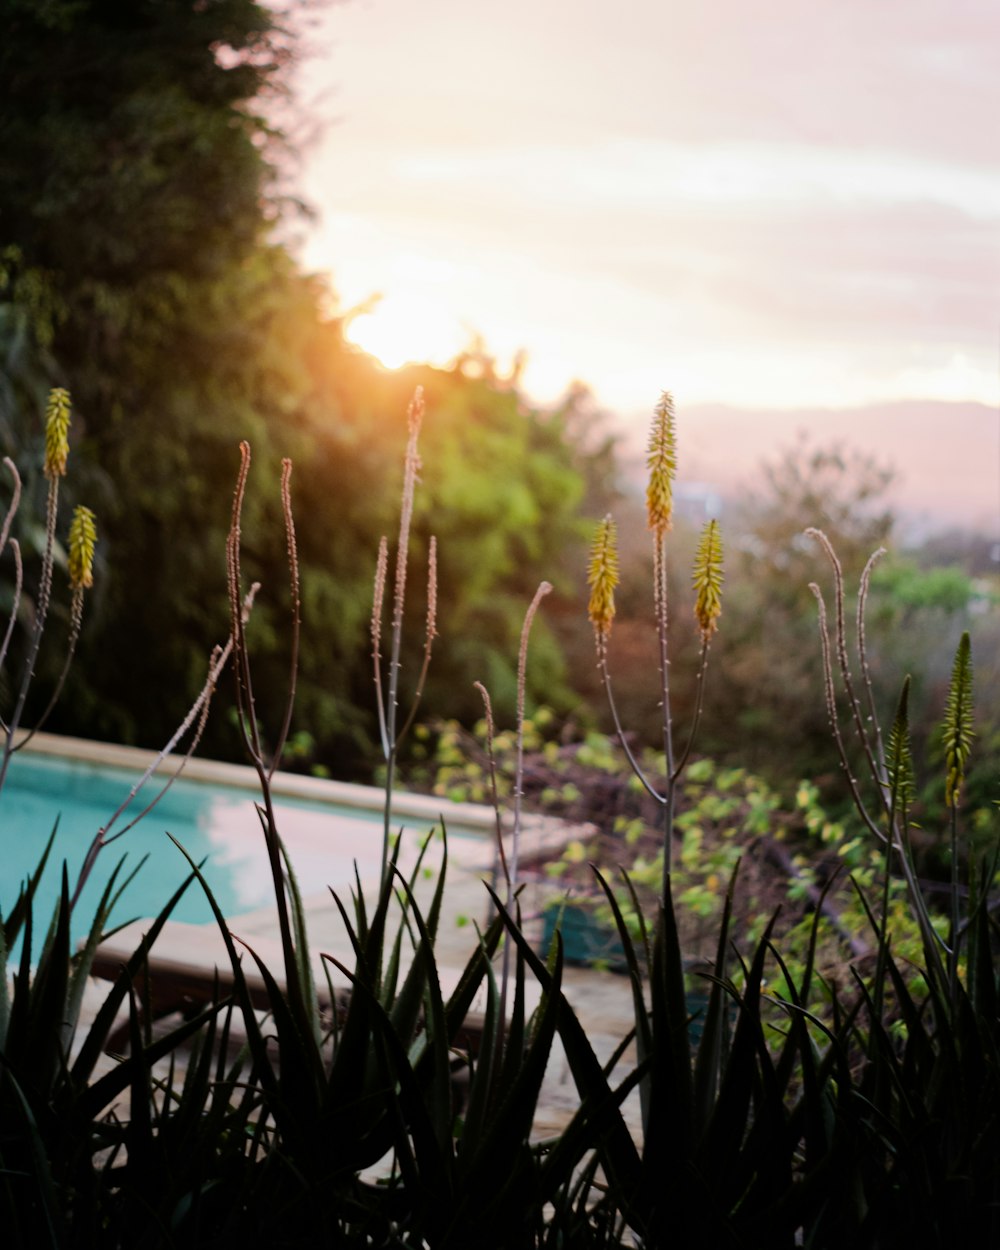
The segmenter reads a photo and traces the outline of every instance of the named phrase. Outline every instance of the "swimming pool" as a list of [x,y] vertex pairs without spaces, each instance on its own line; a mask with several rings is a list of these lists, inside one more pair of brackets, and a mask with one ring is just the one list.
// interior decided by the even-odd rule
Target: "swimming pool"
[[[177,838],[196,862],[207,857],[204,873],[227,918],[255,910],[272,900],[271,878],[261,829],[254,805],[259,796],[252,769],[193,760],[155,808],[129,832],[103,850],[73,914],[74,939],[86,933],[96,905],[116,862],[126,854],[125,873],[145,855],[150,856],[115,908],[112,923],[156,915],[189,869],[167,832]],[[24,880],[34,870],[47,837],[58,819],[56,841],[36,903],[36,926],[47,923],[59,891],[62,860],[67,862],[71,892],[94,833],[107,823],[149,762],[149,753],[40,736],[39,749],[20,752],[14,758],[0,802],[0,909],[8,913]],[[345,895],[354,881],[355,863],[363,881],[378,880],[382,842],[381,792],[370,788],[279,775],[275,778],[277,823],[304,895],[332,888]],[[465,804],[448,806],[449,855],[487,861],[491,813]],[[405,823],[404,857],[411,862],[419,839],[433,828],[441,801],[403,795],[394,808],[394,829]],[[204,893],[195,882],[172,913],[174,919],[203,924],[213,919]],[[149,801],[144,790],[114,828],[121,828]],[[151,798],[158,788],[155,777],[148,786]]]

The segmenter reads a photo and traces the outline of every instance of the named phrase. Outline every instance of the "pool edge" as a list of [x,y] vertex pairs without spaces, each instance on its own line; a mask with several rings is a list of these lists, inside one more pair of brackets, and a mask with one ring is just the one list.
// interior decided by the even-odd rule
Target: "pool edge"
[[[26,755],[53,756],[130,770],[140,776],[156,758],[156,752],[139,748],[49,733],[36,733],[24,747]],[[346,807],[381,812],[383,805],[383,792],[375,787],[278,771],[271,777],[273,795],[340,804]],[[477,830],[495,830],[496,818],[492,809],[487,806],[400,791],[393,795],[393,816],[437,821],[440,817]],[[184,765],[181,776],[190,781],[258,791],[259,779],[255,769],[249,766],[192,757]],[[160,763],[157,772],[169,774],[181,759],[171,754]]]

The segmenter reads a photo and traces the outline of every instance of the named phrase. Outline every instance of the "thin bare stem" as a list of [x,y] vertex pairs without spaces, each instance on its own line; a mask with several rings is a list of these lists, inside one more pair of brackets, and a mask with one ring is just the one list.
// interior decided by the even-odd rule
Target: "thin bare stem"
[[2,463],[8,470],[13,480],[12,496],[0,532],[0,553],[2,553],[8,539],[12,523],[20,505],[22,486],[20,475],[14,461],[9,457],[4,457]]
[[[127,833],[145,817],[160,801],[182,773],[187,763],[193,756],[200,742],[207,724],[214,687],[203,703],[190,741],[178,763],[177,767],[151,801],[126,825],[111,836],[104,838],[104,845],[108,845],[117,840]],[[213,651],[210,664],[215,669],[223,649],[217,646]]]
[[267,780],[256,715],[249,662],[245,639],[245,620],[241,600],[241,528],[242,510],[251,459],[250,444],[244,440],[240,445],[241,460],[234,492],[230,530],[227,540],[227,568],[238,716],[237,720],[245,750],[258,770],[263,781]]
[[81,631],[85,590],[82,585],[74,588],[71,604],[70,630],[67,645],[67,650],[62,669],[47,706],[32,728],[10,748],[12,753],[22,750],[44,726],[59,700],[69,672]]
[[385,744],[386,772],[381,873],[380,878],[383,883],[386,879],[391,831],[391,809],[395,775],[400,658],[409,540],[417,475],[420,466],[418,439],[424,411],[422,387],[417,387],[408,410],[408,440],[404,468],[404,478],[399,533],[396,555],[389,682],[385,716],[386,721]]
[[857,649],[875,743],[874,751],[881,778],[881,784],[888,811],[891,806],[891,800],[888,792],[889,784],[886,768],[884,747],[868,657],[866,637],[866,612],[871,579],[875,564],[886,552],[885,547],[879,547],[870,556],[861,575],[857,605]]
[[662,898],[667,899],[669,891],[669,879],[672,868],[675,779],[672,734],[672,719],[669,686],[668,607],[666,530],[660,529],[654,532],[654,603],[659,647],[665,772],[667,780],[663,808],[663,863]]
[[8,730],[8,740],[18,728],[34,672],[51,598],[51,591],[54,562],[54,552],[58,499],[58,477],[49,480],[44,551],[38,598],[30,645],[19,692]]
[[840,671],[852,718],[873,780],[878,788],[884,805],[886,800],[884,769],[880,769],[866,729],[859,699],[856,694],[850,668],[847,647],[844,605],[844,582],[842,568],[832,545],[827,537],[821,530],[810,528],[804,531],[820,543],[832,567],[834,574],[837,652]]
[[521,809],[523,793],[524,733],[527,652],[530,630],[542,599],[552,591],[552,585],[544,580],[539,586],[525,616],[520,641],[517,686],[517,732],[512,843],[512,860],[508,881],[507,906],[512,905],[513,891],[517,883]]
[[634,773],[649,795],[662,805],[666,802],[666,797],[658,792],[650,782],[629,745],[621,723],[614,698],[607,660],[606,649],[602,648],[598,651],[598,665],[608,702],[618,740]]
[[54,561],[54,552],[58,504],[58,475],[49,479],[47,499],[45,540],[38,598],[29,647],[18,694],[13,711],[6,727],[2,761],[0,761],[0,791],[4,785],[12,756],[14,736],[18,730],[33,677],[50,604]]
[[899,849],[902,869],[921,930],[928,959],[933,960],[943,975],[938,948],[944,944],[931,923],[904,841],[894,822],[890,827],[888,835],[873,820],[861,796],[857,781],[853,774],[839,725],[826,608],[822,593],[814,582],[809,587],[817,601],[823,665],[825,698],[832,734],[855,807],[865,826],[882,844]]
[[675,767],[671,779],[672,784],[676,784],[687,762],[699,729],[703,711],[709,648],[710,644],[708,637],[703,636],[696,689],[696,704],[690,732],[686,746]]
[[[206,680],[200,693],[185,717],[167,743],[156,755],[138,780],[134,783],[125,799],[95,836],[84,859],[71,902],[75,904],[89,876],[100,849],[118,837],[120,833],[109,839],[107,835],[166,758],[173,752],[192,726],[197,720],[203,726],[208,707],[219,678],[233,651],[233,641],[231,637],[223,647],[214,647]],[[200,731],[180,762],[173,776],[180,775],[200,736]],[[247,598],[245,610],[249,614],[257,588],[255,584]],[[146,814],[169,788],[169,781],[142,814]],[[137,822],[133,821],[129,828]]]
[[278,831],[269,772],[265,764],[256,714],[250,663],[245,634],[247,615],[240,602],[241,519],[251,455],[249,444],[245,441],[240,444],[241,459],[234,495],[230,530],[227,542],[227,563],[238,725],[245,750],[258,776],[261,789],[263,813],[261,817],[275,897],[281,943],[285,965],[286,984],[293,1009],[301,1021],[308,1019],[302,984],[299,977],[288,907]]
[[286,536],[287,556],[289,570],[292,617],[292,631],[289,682],[289,687],[284,718],[274,750],[268,776],[272,777],[279,764],[289,732],[294,708],[297,686],[301,624],[301,599],[300,572],[293,512],[291,503],[290,484],[292,469],[292,461],[286,457],[282,462],[281,497]]
[[[513,819],[511,841],[511,858],[509,868],[506,872],[506,890],[505,905],[508,911],[512,908],[518,877],[523,785],[524,731],[526,692],[526,675],[528,644],[531,628],[542,599],[552,591],[552,585],[544,580],[539,586],[526,612],[521,634],[518,662],[516,727],[516,761],[513,797]],[[510,971],[511,943],[507,940],[504,945],[500,997],[500,1028],[498,1036],[498,1051],[501,1045],[506,1019],[506,1008]]]
[[[473,684],[483,698],[486,726],[486,745],[492,804],[495,816],[496,830],[496,845],[491,880],[492,887],[496,890],[500,873],[502,869],[508,896],[511,888],[511,880],[503,840],[502,818],[500,808],[494,745],[495,727],[491,701],[488,691],[484,684],[478,681]],[[492,919],[495,909],[491,900],[489,908],[488,919]]]
[[382,536],[380,540],[375,574],[371,628],[374,677],[381,744],[384,756],[388,758],[390,747],[387,734],[385,701],[383,693],[382,678],[381,635],[384,598],[388,561],[388,546],[386,537]]
[[950,883],[950,924],[948,962],[949,983],[954,1003],[958,982],[960,933],[959,881],[958,797],[950,804],[949,819],[949,834],[951,858]]
[[435,536],[431,536],[428,557],[427,612],[423,660],[407,719],[397,736],[395,745],[397,749],[406,736],[413,723],[421,701],[432,656],[433,642],[437,635],[436,623],[437,619],[437,545]]
[[397,709],[399,668],[410,530],[411,526],[416,483],[420,462],[417,446],[423,414],[423,401],[422,388],[418,387],[408,410],[408,427],[409,435],[405,459],[403,488],[399,532],[396,556],[392,627],[389,696],[387,711],[389,743],[396,744],[395,728]]
[[819,628],[821,641],[825,699],[831,731],[856,809],[870,832],[883,843],[888,841],[885,833],[877,824],[868,812],[852,769],[840,728],[833,671],[831,643],[829,636],[827,612],[822,592],[817,584],[810,582],[809,587],[817,602]]
[[[0,672],[3,669],[13,633],[19,609],[23,585],[23,563],[20,545],[16,539],[10,539],[10,546],[14,556],[15,568],[15,581],[14,592],[11,610],[2,645],[0,645]],[[6,730],[6,721],[0,720],[0,724]]]

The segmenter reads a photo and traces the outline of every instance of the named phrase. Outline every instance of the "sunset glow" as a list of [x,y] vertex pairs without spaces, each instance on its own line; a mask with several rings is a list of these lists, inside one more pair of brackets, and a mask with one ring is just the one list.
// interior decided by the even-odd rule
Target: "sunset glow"
[[[993,59],[1000,21],[989,0],[930,0],[916,11],[896,0],[873,9],[868,0],[776,0],[765,15],[734,0],[683,8],[638,0],[624,17],[606,6],[512,0],[502,11],[438,0],[359,0],[325,14],[302,78],[303,97],[326,130],[303,169],[303,190],[320,214],[302,249],[307,266],[329,273],[343,312],[383,291],[379,308],[350,322],[348,337],[391,367],[417,358],[444,365],[477,338],[501,365],[524,352],[521,386],[534,402],[554,403],[574,380],[584,381],[625,432],[638,439],[650,406],[665,385],[675,390],[679,408],[723,406],[751,414],[763,450],[770,412],[785,414],[779,428],[823,418],[822,438],[870,428],[836,414],[911,403],[916,422],[933,402],[978,406],[992,441],[967,451],[972,495],[997,514],[997,328],[1000,323],[1000,182],[992,125],[1000,97]],[[901,464],[917,444],[908,438],[897,445]]]
[[391,369],[413,362],[425,362],[441,365],[449,363],[460,351],[469,337],[445,307],[418,293],[393,292],[372,302],[371,308],[351,317],[345,329],[346,338]]

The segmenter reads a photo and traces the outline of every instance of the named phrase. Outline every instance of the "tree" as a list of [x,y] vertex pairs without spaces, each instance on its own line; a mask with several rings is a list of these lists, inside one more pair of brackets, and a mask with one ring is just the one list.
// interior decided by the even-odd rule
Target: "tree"
[[[549,415],[524,404],[513,381],[471,367],[389,373],[344,342],[340,324],[322,314],[327,292],[274,239],[273,225],[289,207],[278,192],[282,136],[267,119],[267,100],[281,90],[295,44],[272,8],[241,0],[0,0],[0,351],[19,363],[7,392],[0,390],[0,422],[29,463],[39,444],[45,390],[56,381],[74,395],[76,480],[98,517],[104,567],[78,660],[53,728],[152,745],[165,739],[200,685],[208,650],[227,630],[224,553],[239,441],[251,441],[254,460],[243,525],[246,574],[264,583],[250,626],[262,720],[277,720],[287,677],[288,595],[278,487],[281,457],[291,456],[302,568],[304,633],[297,724],[312,734],[318,757],[341,776],[365,771],[373,729],[368,625],[377,537],[394,526],[407,401],[416,381],[424,383],[429,405],[414,552],[436,531],[441,549],[441,633],[428,700],[441,715],[479,715],[472,681],[483,678],[493,687],[499,715],[510,710],[520,617],[542,577],[564,584],[585,543],[577,516],[585,490],[595,497],[609,471],[609,447],[588,435],[582,396]],[[569,700],[556,636],[540,629],[533,640],[532,679],[550,701]],[[225,717],[214,716],[204,749],[224,757],[238,749]]]
[[[762,470],[766,488],[746,501],[729,545],[725,630],[720,632],[706,725],[706,748],[723,743],[712,735],[717,725],[728,739],[737,738],[746,766],[791,780],[793,774],[816,775],[829,771],[832,756],[820,674],[816,603],[808,587],[813,581],[823,587],[828,603],[832,602],[830,573],[818,545],[804,533],[810,526],[824,530],[838,552],[848,593],[853,596],[870,553],[889,541],[895,519],[884,498],[892,470],[842,446],[816,447],[804,439]],[[789,742],[795,742],[794,761],[789,754]]]

